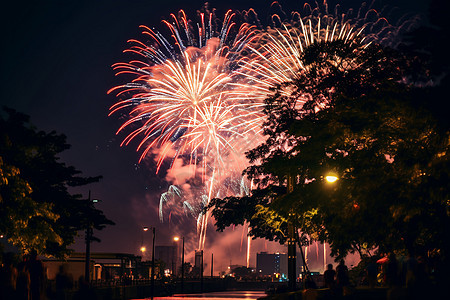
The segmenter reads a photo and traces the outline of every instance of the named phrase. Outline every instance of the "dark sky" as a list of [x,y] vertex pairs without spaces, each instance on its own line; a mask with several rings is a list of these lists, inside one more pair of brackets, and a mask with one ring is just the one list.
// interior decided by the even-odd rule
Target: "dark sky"
[[[72,148],[62,155],[62,160],[82,171],[85,176],[103,175],[101,182],[76,191],[87,197],[90,188],[93,197],[101,199],[98,207],[117,224],[98,233],[103,242],[92,245],[92,251],[137,253],[142,239],[141,226],[157,226],[157,244],[169,244],[173,235],[182,234],[186,235],[187,247],[192,250],[195,246],[195,225],[193,220],[172,224],[161,224],[158,219],[157,210],[160,194],[167,189],[163,174],[156,175],[151,163],[138,165],[139,155],[133,146],[119,148],[122,136],[116,137],[115,133],[121,121],[116,117],[107,117],[109,107],[116,101],[115,97],[106,94],[107,90],[122,82],[115,77],[111,67],[113,63],[128,60],[122,52],[127,46],[126,41],[131,38],[141,38],[138,26],[142,24],[162,29],[161,20],[183,8],[193,19],[195,10],[201,8],[204,2],[196,0],[185,1],[165,0],[161,1],[143,0],[77,1],[15,1],[1,11],[1,103],[31,116],[31,122],[44,131],[55,130],[66,135]],[[216,259],[228,260],[235,259],[233,263],[244,263],[245,247],[240,246],[242,229],[231,230],[223,235],[214,234],[214,229],[210,226],[206,247],[222,248],[224,254]],[[224,1],[209,1],[211,7],[218,8],[219,17],[229,8],[240,10],[254,7],[262,20],[267,17],[271,0],[228,0]],[[398,12],[424,12],[427,1],[379,0],[379,8],[386,4],[399,7]],[[303,1],[280,1],[286,9],[300,9]],[[260,241],[258,245],[262,249],[266,246],[269,251],[282,248]],[[74,247],[78,251],[84,251],[83,239],[79,238]],[[345,5],[359,7],[362,1],[340,1]],[[144,239],[150,242],[150,235]]]

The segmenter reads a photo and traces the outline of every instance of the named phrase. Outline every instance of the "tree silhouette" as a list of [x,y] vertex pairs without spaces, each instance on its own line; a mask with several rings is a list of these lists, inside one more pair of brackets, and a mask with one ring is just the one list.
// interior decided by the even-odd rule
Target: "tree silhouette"
[[[403,53],[374,44],[362,49],[339,42],[313,44],[305,49],[302,59],[306,68],[298,79],[279,88],[293,91],[288,97],[278,92],[266,100],[267,121],[264,125],[265,142],[249,152],[247,156],[252,164],[244,173],[260,185],[250,197],[215,199],[211,206],[219,230],[231,224],[241,224],[246,220],[250,222],[250,235],[284,241],[288,217],[304,233],[303,237],[330,243],[333,256],[338,259],[356,251],[365,256],[376,251],[408,251],[412,253],[438,253],[443,260],[448,257],[449,224],[448,191],[448,131],[442,130],[439,120],[421,97],[433,95],[430,90],[413,84],[411,73],[420,64],[416,57],[405,57]],[[322,179],[330,170],[341,178],[333,185],[327,186]],[[293,192],[287,192],[287,181],[293,180]],[[300,108],[298,102],[301,97],[310,99]]]
[[80,195],[71,195],[67,188],[80,186],[99,181],[101,177],[81,177],[80,172],[72,166],[68,166],[59,160],[58,155],[71,147],[66,142],[66,137],[55,132],[46,133],[38,130],[30,124],[28,116],[4,107],[5,116],[0,118],[0,174],[2,178],[0,189],[1,202],[0,215],[0,232],[6,236],[10,242],[25,253],[29,252],[33,249],[44,255],[63,256],[69,252],[68,246],[73,244],[77,231],[85,229],[88,224],[99,230],[114,223],[105,217],[101,211],[96,209],[86,200],[82,200]]

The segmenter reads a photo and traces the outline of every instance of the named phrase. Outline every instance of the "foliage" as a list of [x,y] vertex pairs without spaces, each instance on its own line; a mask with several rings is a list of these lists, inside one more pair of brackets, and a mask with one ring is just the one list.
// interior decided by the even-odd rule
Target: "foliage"
[[265,238],[271,241],[277,241],[281,243],[286,242],[287,238],[285,232],[287,232],[287,226],[286,219],[281,215],[270,210],[268,206],[270,199],[277,197],[285,193],[285,187],[273,186],[263,190],[256,190],[251,197],[247,196],[243,197],[227,197],[223,199],[216,198],[211,200],[207,209],[215,208],[210,212],[216,221],[215,225],[218,231],[222,231],[227,227],[234,225],[243,225],[245,221],[249,222],[250,228],[249,234],[255,238]]
[[38,130],[29,123],[29,117],[8,108],[4,108],[7,118],[0,117],[0,204],[0,231],[7,237],[9,242],[16,246],[26,254],[33,249],[44,255],[61,256],[68,253],[68,246],[74,242],[74,238],[79,230],[84,230],[89,224],[96,229],[101,229],[107,224],[115,224],[104,216],[102,212],[96,209],[86,200],[81,200],[81,195],[71,195],[67,188],[81,186],[98,181],[101,177],[79,177],[80,171],[59,161],[59,154],[71,147],[66,142],[66,137],[53,132],[47,133]]
[[185,261],[184,266],[179,266],[177,274],[179,274],[181,275],[184,270],[184,278],[187,278],[190,273],[192,268],[192,264],[190,262],[186,262]]
[[237,280],[254,280],[256,277],[256,273],[254,269],[243,266],[238,266],[240,267],[236,267],[231,270],[232,273]]
[[0,226],[2,234],[6,234],[9,241],[20,248],[32,248],[42,250],[47,242],[62,244],[62,240],[59,236],[53,229],[50,222],[55,222],[59,216],[52,212],[52,205],[49,203],[38,203],[33,201],[30,196],[32,192],[30,185],[20,177],[20,173],[19,169],[13,166],[6,165],[0,156],[0,215],[1,217]]

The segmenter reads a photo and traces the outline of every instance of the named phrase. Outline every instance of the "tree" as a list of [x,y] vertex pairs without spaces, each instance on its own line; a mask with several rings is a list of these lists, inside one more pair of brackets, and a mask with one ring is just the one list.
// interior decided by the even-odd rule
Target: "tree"
[[[448,164],[449,133],[441,128],[421,97],[428,97],[428,90],[405,82],[405,78],[410,78],[409,68],[418,65],[414,59],[404,57],[401,53],[373,44],[365,48],[339,42],[316,43],[305,49],[302,59],[306,68],[297,81],[285,84],[294,90],[289,97],[277,92],[265,102],[268,121],[263,125],[267,138],[264,143],[249,152],[247,156],[253,164],[244,172],[260,185],[250,198],[231,198],[213,201],[213,211],[219,230],[228,224],[238,224],[246,220],[264,224],[266,231],[259,236],[273,237],[277,231],[286,233],[284,226],[288,218],[310,238],[331,244],[332,254],[338,259],[356,251],[365,256],[375,249],[380,251],[436,252],[444,259],[448,258],[449,223]],[[341,178],[335,185],[326,187],[322,178],[330,169]],[[221,217],[233,217],[229,208],[246,210],[236,214],[237,218],[225,220]],[[293,191],[288,194],[286,186],[289,179],[294,180]],[[310,98],[299,110],[298,98]],[[246,203],[253,203],[253,207],[245,207]]]
[[53,229],[49,222],[54,222],[60,217],[52,212],[52,205],[48,203],[38,203],[32,200],[31,195],[32,191],[30,186],[25,180],[20,177],[20,170],[14,166],[6,165],[0,156],[0,213],[1,219],[0,223],[1,233],[7,236],[10,242],[22,249],[26,248],[30,248],[42,250],[44,246],[47,242],[51,242],[61,244],[62,240],[59,236]]
[[181,277],[181,275],[184,270],[184,278],[187,278],[191,271],[192,267],[191,263],[190,262],[186,262],[185,261],[184,266],[182,266],[180,265],[178,269],[178,275],[179,273]]
[[80,186],[99,181],[100,177],[79,177],[80,171],[59,161],[58,154],[70,148],[64,135],[59,135],[54,132],[47,133],[40,131],[30,124],[29,117],[8,108],[3,108],[8,118],[0,117],[0,199],[1,203],[0,212],[0,231],[7,237],[9,242],[16,246],[26,254],[33,249],[44,255],[63,256],[69,252],[68,246],[73,244],[77,231],[84,229],[93,222],[93,227],[99,230],[114,223],[105,217],[101,211],[96,209],[85,200],[81,200],[81,195],[71,195],[67,188]]
[[256,278],[256,273],[250,268],[248,268],[244,266],[238,266],[240,267],[236,267],[231,270],[232,273],[237,280],[251,280]]

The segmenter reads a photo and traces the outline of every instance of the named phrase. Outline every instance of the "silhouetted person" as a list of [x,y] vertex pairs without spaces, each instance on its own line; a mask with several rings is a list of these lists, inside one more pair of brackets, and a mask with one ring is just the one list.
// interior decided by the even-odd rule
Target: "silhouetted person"
[[32,250],[30,254],[30,258],[27,265],[30,276],[30,290],[31,300],[41,300],[43,297],[43,295],[45,280],[44,268],[42,262],[37,258],[37,254],[36,250]]
[[336,272],[333,268],[333,266],[332,264],[328,264],[327,266],[327,270],[324,273],[324,280],[325,286],[331,289],[335,287],[335,280]]
[[13,259],[14,253],[9,252],[4,255],[2,264],[0,270],[0,299],[3,300],[15,299],[17,273],[17,269],[15,267],[13,263]]
[[73,281],[72,277],[67,271],[67,264],[63,264],[59,266],[59,271],[56,276],[55,278],[56,298],[56,299],[60,300],[64,300],[68,298],[67,294],[73,287]]
[[84,276],[81,276],[78,281],[79,285],[79,288],[75,293],[72,299],[75,300],[96,300],[97,298],[95,292],[89,285],[84,278]]
[[412,255],[408,255],[408,257],[405,263],[405,283],[407,288],[410,288],[416,285],[417,279],[417,275],[418,263],[416,258]]
[[346,265],[345,264],[344,260],[341,259],[340,262],[336,268],[336,277],[337,285],[342,288],[343,287],[345,287],[349,285],[349,280],[348,269]]
[[385,268],[385,280],[386,284],[390,287],[398,286],[399,284],[398,267],[398,263],[396,257],[394,253],[390,253]]
[[422,256],[418,256],[415,262],[410,263],[416,268],[411,270],[415,273],[411,276],[407,277],[407,291],[409,299],[423,299],[427,298],[434,299],[432,295],[433,292],[436,292],[432,287],[430,279],[428,272],[427,264]]
[[30,298],[30,275],[27,266],[27,264],[26,257],[23,262],[21,262],[18,266],[18,273],[16,287],[16,291],[17,299],[20,300],[29,300]]
[[376,260],[372,258],[369,262],[366,268],[366,271],[367,281],[370,288],[374,288],[376,284],[377,280],[378,271],[378,267],[376,263]]
[[336,268],[336,282],[337,290],[336,292],[342,295],[347,295],[349,292],[349,283],[350,285],[349,278],[348,269],[346,265],[345,264],[344,260],[341,259],[337,267]]

